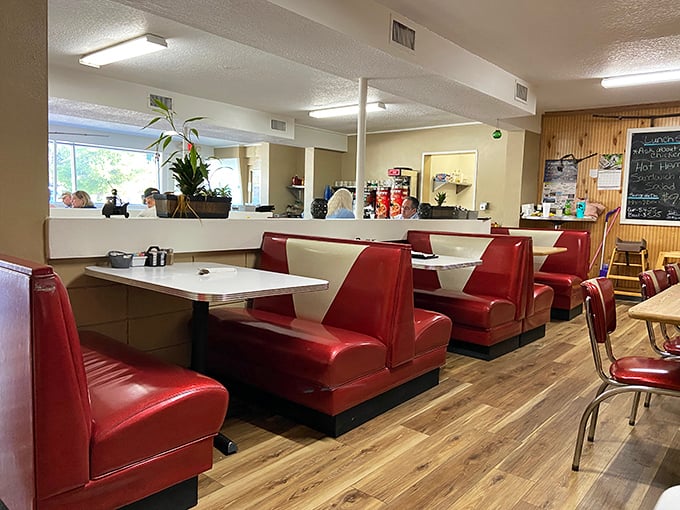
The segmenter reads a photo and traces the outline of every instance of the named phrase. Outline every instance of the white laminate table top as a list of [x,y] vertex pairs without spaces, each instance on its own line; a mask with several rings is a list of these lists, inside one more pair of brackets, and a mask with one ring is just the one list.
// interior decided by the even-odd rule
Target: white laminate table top
[[[89,276],[197,301],[214,302],[229,302],[258,297],[325,290],[329,287],[325,280],[208,262],[192,262],[190,263],[178,263],[162,267],[134,267],[122,269],[98,266],[87,266],[84,273]],[[199,275],[199,269],[208,269],[208,274]]]
[[675,284],[665,290],[630,308],[627,312],[631,318],[649,321],[680,325],[680,284]]
[[421,258],[412,258],[412,266],[414,269],[437,270],[446,270],[470,267],[483,264],[481,259],[468,259],[460,257],[445,255],[438,255],[437,258],[419,259]]

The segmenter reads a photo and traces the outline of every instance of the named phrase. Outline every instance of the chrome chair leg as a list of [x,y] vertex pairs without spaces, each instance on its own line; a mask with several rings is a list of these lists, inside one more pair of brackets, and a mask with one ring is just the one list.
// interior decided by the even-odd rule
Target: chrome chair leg
[[[648,391],[648,388],[639,386],[624,386],[620,387],[615,387],[601,393],[586,407],[580,421],[575,449],[573,458],[572,467],[572,471],[579,471],[580,460],[582,452],[588,418],[593,419],[596,412],[601,402],[615,395],[628,392],[634,392],[639,393],[642,391]],[[588,437],[589,441],[593,441],[593,437]],[[591,422],[592,429],[592,420]]]
[[[599,412],[599,405],[597,405],[594,410],[593,414],[590,421],[590,427],[588,435],[588,439],[591,443],[594,437],[598,418]],[[598,397],[605,391],[609,384],[604,381],[599,387],[595,395],[594,400]]]
[[636,421],[636,419],[639,403],[640,397],[640,393],[638,392],[634,394],[631,410],[629,418],[629,425],[634,426]]

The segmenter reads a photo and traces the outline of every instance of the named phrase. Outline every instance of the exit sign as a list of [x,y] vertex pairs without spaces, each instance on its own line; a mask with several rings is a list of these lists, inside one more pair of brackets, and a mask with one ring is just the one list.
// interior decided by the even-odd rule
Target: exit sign
[[399,168],[392,168],[387,171],[388,176],[400,176],[401,174],[401,169]]

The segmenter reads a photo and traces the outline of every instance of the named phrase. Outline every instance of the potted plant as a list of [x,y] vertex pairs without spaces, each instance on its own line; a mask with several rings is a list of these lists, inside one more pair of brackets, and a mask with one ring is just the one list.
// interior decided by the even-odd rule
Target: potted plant
[[446,192],[438,192],[435,196],[435,200],[436,202],[438,207],[441,207],[445,201],[447,197],[447,196]]
[[192,117],[183,122],[180,130],[177,126],[175,118],[176,112],[167,107],[164,103],[154,98],[155,107],[153,111],[159,115],[151,120],[144,128],[148,128],[160,121],[165,121],[171,129],[162,132],[154,142],[147,147],[161,152],[169,146],[175,136],[179,136],[189,151],[175,150],[162,164],[170,163],[170,171],[181,193],[180,195],[168,194],[155,195],[158,216],[169,217],[227,218],[231,207],[231,192],[228,186],[222,188],[212,189],[209,182],[209,168],[198,152],[196,142],[199,138],[198,130],[191,124],[206,117]]

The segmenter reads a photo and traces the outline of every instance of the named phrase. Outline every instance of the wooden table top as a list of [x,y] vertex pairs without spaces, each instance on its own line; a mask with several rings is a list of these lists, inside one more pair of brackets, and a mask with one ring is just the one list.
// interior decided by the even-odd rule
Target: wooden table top
[[537,246],[533,246],[533,256],[545,256],[568,251],[566,247],[559,247]]
[[631,318],[656,322],[660,322],[680,325],[680,284],[676,284],[656,295],[630,308],[627,312]]

